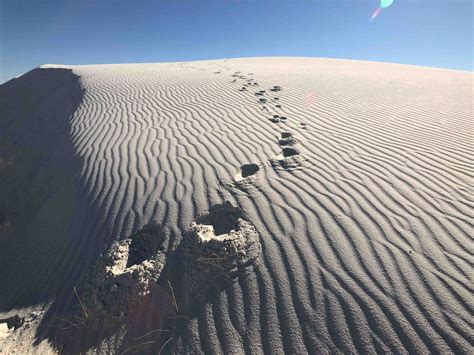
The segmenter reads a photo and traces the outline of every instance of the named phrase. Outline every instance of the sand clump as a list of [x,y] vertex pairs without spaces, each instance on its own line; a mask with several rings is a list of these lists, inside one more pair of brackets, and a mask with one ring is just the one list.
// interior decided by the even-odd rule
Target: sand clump
[[258,257],[261,251],[259,235],[254,226],[243,218],[243,212],[228,201],[223,204],[215,205],[207,212],[198,217],[196,221],[191,224],[190,228],[183,237],[182,246],[185,261],[191,273],[191,278],[200,283],[205,283],[212,279],[233,277],[239,269],[251,265]]
[[126,239],[114,242],[106,255],[99,259],[85,279],[80,290],[81,311],[89,322],[89,326],[99,328],[123,321],[134,308],[139,308],[144,299],[150,295],[160,276],[166,261],[166,256],[163,246],[166,237],[160,225],[153,223],[147,225]]
[[160,225],[153,223],[147,225],[126,239],[114,242],[106,254],[99,259],[87,275],[76,292],[79,303],[78,311],[82,316],[87,327],[94,329],[111,328],[124,322],[149,299],[158,287],[163,272],[169,259],[177,255],[180,264],[186,271],[187,278],[193,280],[191,293],[198,288],[202,289],[213,285],[213,281],[234,278],[239,270],[254,263],[261,251],[259,236],[254,226],[243,218],[242,211],[228,202],[214,206],[207,212],[199,216],[185,233],[179,247],[181,253],[169,255],[164,251],[165,234]]

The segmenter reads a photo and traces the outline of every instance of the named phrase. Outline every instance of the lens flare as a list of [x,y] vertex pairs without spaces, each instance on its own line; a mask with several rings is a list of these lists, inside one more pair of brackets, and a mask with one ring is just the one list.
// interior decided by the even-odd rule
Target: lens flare
[[380,3],[380,8],[386,8],[390,6],[393,2],[393,0],[381,0]]
[[389,8],[387,7],[391,6],[394,0],[380,0],[380,4],[378,8],[376,9],[372,15],[371,20],[372,21],[381,13],[382,9]]
[[380,7],[376,9],[372,15],[371,20],[372,21],[379,15],[382,9],[382,7],[381,9]]

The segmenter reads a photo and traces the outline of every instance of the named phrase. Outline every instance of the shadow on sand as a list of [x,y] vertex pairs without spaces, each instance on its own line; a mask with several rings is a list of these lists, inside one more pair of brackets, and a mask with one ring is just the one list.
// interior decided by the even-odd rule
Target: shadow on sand
[[51,305],[40,323],[37,334],[37,342],[49,337],[52,320],[69,309],[74,302],[70,292],[83,272],[99,255],[100,250],[106,249],[108,242],[96,237],[84,222],[95,222],[94,206],[88,199],[80,180],[81,162],[75,151],[71,137],[71,119],[83,100],[85,92],[80,83],[80,79],[71,69],[59,68],[37,68],[0,86],[0,285],[0,312],[7,318],[43,305]]
[[[226,284],[218,278],[207,281],[204,287],[185,277],[193,266],[182,263],[182,247],[171,253],[162,273],[150,295],[146,297],[119,322],[106,329],[95,330],[89,326],[80,309],[81,279],[110,247],[113,241],[103,237],[106,233],[101,229],[96,206],[89,198],[81,176],[82,163],[75,151],[71,137],[71,119],[83,100],[85,93],[78,76],[70,69],[54,68],[37,68],[0,86],[0,271],[0,320],[24,322],[17,310],[34,308],[49,305],[37,329],[35,345],[46,339],[58,352],[81,353],[94,349],[107,352],[144,353],[168,353],[183,346],[192,331],[191,320],[198,318],[208,303],[213,303]],[[151,255],[132,254],[128,266],[142,262]],[[132,243],[131,249],[140,247]]]
[[0,312],[7,312],[12,309],[26,307],[47,302],[57,294],[63,282],[66,270],[64,266],[73,251],[68,247],[68,238],[76,209],[78,174],[80,170],[80,162],[74,151],[70,136],[70,118],[81,103],[84,95],[78,77],[68,69],[47,69],[37,68],[0,86],[0,214],[3,221],[0,230],[0,281],[2,287],[0,293]]

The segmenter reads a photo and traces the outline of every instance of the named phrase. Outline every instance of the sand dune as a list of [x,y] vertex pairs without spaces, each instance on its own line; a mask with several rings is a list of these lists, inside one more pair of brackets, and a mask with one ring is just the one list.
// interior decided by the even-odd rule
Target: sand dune
[[[46,65],[0,86],[0,218],[0,319],[19,315],[24,323],[5,331],[3,351],[38,352],[52,350],[104,352],[281,353],[470,352],[474,336],[471,325],[472,201],[472,73],[358,61],[299,58],[251,58],[180,63],[68,66]],[[135,318],[102,333],[75,329],[58,331],[58,319],[69,319],[80,311],[81,285],[91,266],[100,264],[115,241],[128,239],[152,220],[163,227],[163,270],[151,303]],[[256,260],[236,264],[238,272],[224,281],[209,281],[200,297],[184,297],[190,271],[181,264],[179,248],[192,222],[199,221],[198,216],[226,201],[240,208],[243,217],[258,234],[260,252]]]

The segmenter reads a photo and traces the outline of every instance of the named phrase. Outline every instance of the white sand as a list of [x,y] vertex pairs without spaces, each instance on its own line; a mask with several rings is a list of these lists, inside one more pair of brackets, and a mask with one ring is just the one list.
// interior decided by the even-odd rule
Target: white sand
[[[470,320],[472,243],[469,233],[472,221],[472,73],[371,62],[297,58],[254,58],[182,63],[73,66],[48,66],[3,85],[0,124],[0,153],[6,163],[12,157],[17,164],[0,164],[0,210],[11,225],[0,229],[0,317],[68,298],[72,286],[105,245],[127,236],[155,218],[177,242],[198,214],[227,199],[241,208],[260,234],[262,250],[260,261],[242,277],[219,291],[188,321],[186,335],[176,334],[168,346],[177,352],[246,353],[402,352],[469,352],[474,337]],[[23,336],[8,337],[3,350],[29,351],[37,322]],[[299,155],[284,159],[278,140],[284,130],[294,135]],[[261,168],[255,175],[242,179],[241,165],[255,163]],[[239,91],[251,79],[259,84]],[[119,349],[121,345],[117,342],[101,350]],[[270,120],[275,115],[287,117],[275,123]],[[23,99],[14,100],[23,84]],[[282,91],[269,91],[275,85],[282,86]],[[245,78],[231,76],[238,70]],[[267,104],[257,103],[260,98],[267,98]],[[65,77],[53,76],[61,69]],[[263,97],[253,94],[265,89]],[[67,73],[68,67],[80,80]]]

